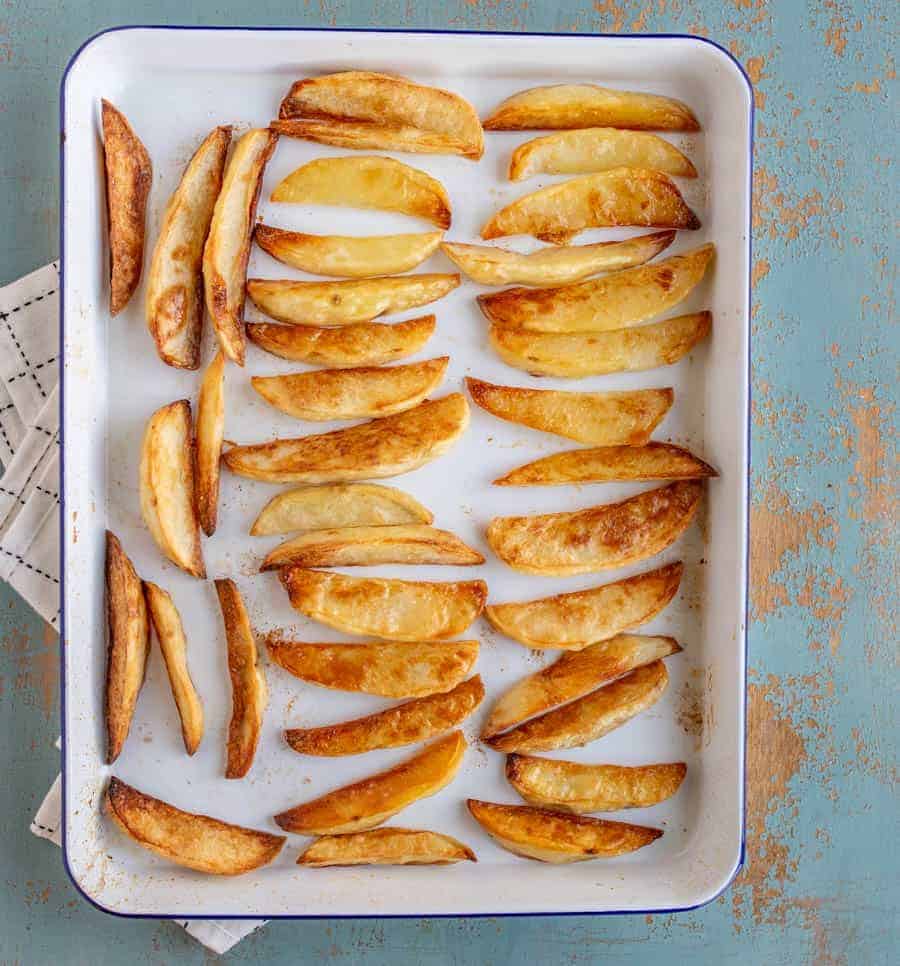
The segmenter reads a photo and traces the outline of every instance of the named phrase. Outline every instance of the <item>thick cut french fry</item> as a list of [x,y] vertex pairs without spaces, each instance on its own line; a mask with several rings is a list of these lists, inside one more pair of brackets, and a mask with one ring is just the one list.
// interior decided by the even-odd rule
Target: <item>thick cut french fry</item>
[[196,479],[197,511],[201,528],[209,537],[215,532],[217,524],[221,455],[224,432],[225,415],[224,384],[225,356],[220,350],[207,369],[202,381],[198,395],[196,429]]
[[313,868],[334,866],[447,864],[462,861],[478,861],[470,848],[452,837],[431,831],[384,827],[356,833],[319,837],[297,858],[297,864]]

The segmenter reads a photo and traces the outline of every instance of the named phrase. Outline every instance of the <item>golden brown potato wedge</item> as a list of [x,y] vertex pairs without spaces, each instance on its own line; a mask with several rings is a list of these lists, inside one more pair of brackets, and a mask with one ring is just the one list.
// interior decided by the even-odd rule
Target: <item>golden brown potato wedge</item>
[[287,566],[316,567],[329,567],[374,566],[386,564],[427,565],[479,565],[485,562],[483,555],[466,544],[453,533],[422,524],[405,524],[384,526],[355,526],[320,530],[302,534],[280,545],[267,555],[260,569],[264,571],[277,569]]
[[125,116],[108,101],[102,99],[102,122],[106,176],[106,189],[110,259],[110,315],[115,316],[127,305],[139,283],[143,265],[146,207],[152,179],[152,163],[146,148],[134,132]]
[[315,868],[335,866],[374,865],[447,864],[462,861],[477,861],[475,854],[469,847],[447,835],[424,830],[415,830],[393,827],[384,827],[358,833],[319,837],[297,858],[297,864]]
[[272,861],[283,847],[286,837],[246,828],[228,823],[206,816],[183,811],[170,804],[147,795],[113,777],[106,792],[105,803],[109,815],[124,832],[141,846],[179,865],[209,874],[236,875],[251,871]]
[[626,269],[648,261],[671,244],[676,235],[676,231],[662,231],[620,241],[603,242],[587,245],[546,248],[527,254],[492,246],[455,243],[441,243],[441,249],[462,271],[476,282],[489,285],[520,284],[540,287],[573,283],[600,272]]
[[153,583],[145,582],[144,589],[151,619],[157,635],[174,699],[181,723],[183,740],[188,756],[195,753],[202,739],[204,728],[203,708],[190,675],[187,663],[187,642],[180,616],[169,593]]
[[529,234],[553,244],[566,244],[579,232],[588,228],[628,226],[695,230],[700,227],[700,221],[684,200],[677,186],[664,173],[638,168],[617,168],[612,170],[579,177],[543,188],[521,197],[498,212],[482,229],[481,236],[487,240],[508,235]]
[[386,368],[377,366],[315,371],[274,376],[253,376],[251,383],[256,392],[275,408],[299,419],[314,421],[383,417],[406,411],[417,405],[438,388],[444,377],[449,360],[448,356]]
[[490,344],[507,364],[535,375],[549,375],[568,378],[576,378],[620,372],[648,370],[676,363],[708,336],[712,328],[712,314],[705,311],[625,329],[603,332],[557,333],[536,332],[492,324],[489,333]]
[[464,147],[457,141],[445,135],[423,131],[417,128],[406,126],[391,127],[361,122],[326,119],[316,120],[290,118],[274,120],[269,126],[278,133],[286,136],[357,150],[368,149],[425,154],[465,154]]
[[428,582],[381,578],[363,578],[288,566],[280,571],[279,577],[295,609],[313,619],[344,632],[399,641],[446,640],[464,632],[482,612],[487,595],[487,585],[481,580],[457,582]]
[[226,157],[231,138],[231,127],[216,127],[206,138],[190,160],[178,186],[168,203],[152,258],[146,297],[146,320],[161,359],[170,366],[194,370],[199,369],[204,304],[201,266],[204,246],[221,186]]
[[513,328],[544,332],[591,332],[620,329],[642,322],[666,311],[681,302],[702,279],[714,253],[714,245],[708,244],[687,253],[573,285],[544,289],[514,288],[478,297],[480,308],[489,320]]
[[526,517],[498,517],[491,521],[486,532],[488,542],[499,558],[515,570],[542,575],[570,575],[627,566],[653,556],[672,544],[688,527],[697,509],[703,490],[703,482],[693,480],[675,482],[616,503],[604,504],[577,511]]
[[[280,105],[279,118],[296,118],[330,121],[342,127],[349,124],[369,134],[358,147],[375,147],[385,150],[403,150],[392,135],[396,132],[415,131],[428,138],[428,153],[460,154],[477,161],[483,154],[483,132],[480,120],[472,105],[459,95],[439,88],[414,83],[402,77],[364,71],[344,71],[296,82]],[[404,150],[416,151],[416,141],[409,141]],[[379,143],[377,132],[384,132],[384,140]],[[435,146],[443,141],[441,151]]]
[[524,857],[556,864],[611,857],[635,851],[651,843],[663,835],[663,831],[658,829],[576,815],[562,814],[548,809],[500,804],[468,799],[467,805],[471,814],[496,842],[507,850]]
[[227,761],[225,777],[229,779],[241,779],[247,774],[253,762],[259,740],[264,713],[268,702],[268,690],[264,673],[260,664],[254,636],[242,597],[235,583],[229,579],[220,579],[215,582],[227,638],[228,667],[232,688],[232,712],[227,741]]
[[501,386],[467,377],[466,384],[473,399],[481,408],[502,419],[580,442],[589,444],[638,446],[645,443],[671,407],[674,397],[672,388],[588,393]]
[[285,731],[285,739],[292,749],[301,754],[332,757],[358,754],[374,750],[403,746],[420,742],[439,735],[457,726],[477,708],[484,696],[484,687],[480,677],[476,675],[447,692],[421,697],[368,716],[334,725],[305,729],[290,729]]
[[697,176],[696,169],[689,159],[671,143],[653,134],[629,131],[606,127],[593,127],[566,131],[534,139],[521,145],[512,154],[509,169],[509,180],[515,181],[523,180],[538,174],[584,174],[601,172],[620,167],[631,167],[656,170],[672,176],[692,178]]
[[411,758],[388,770],[335,790],[309,802],[298,805],[273,817],[275,821],[283,830],[310,835],[329,835],[350,833],[367,830],[379,825],[417,800],[435,794],[451,782],[459,768],[467,746],[461,731],[456,731],[434,742]]
[[513,95],[500,104],[484,122],[485,130],[567,129],[603,126],[637,130],[699,131],[700,125],[690,108],[681,101],[666,96],[605,88],[591,84],[562,84],[532,88]]
[[440,182],[424,172],[392,159],[373,156],[316,159],[298,168],[278,184],[270,197],[273,202],[333,205],[394,211],[428,220],[443,230],[451,225],[451,209],[449,197]]
[[266,638],[269,655],[274,662],[296,677],[307,682],[336,690],[355,691],[390,698],[417,698],[451,690],[463,680],[475,664],[479,650],[478,641],[428,642],[375,642],[366,644],[314,643],[286,640],[276,632]]
[[323,327],[246,323],[246,335],[262,349],[282,358],[334,368],[353,368],[399,361],[419,351],[434,333],[436,324],[435,315],[428,315],[391,325],[371,322],[350,324],[338,327]]
[[540,649],[580,650],[595,642],[606,640],[649,621],[667,606],[677,591],[683,571],[683,563],[677,562],[663,567],[589,589],[531,601],[488,605],[484,614],[495,628],[507,636],[529,647]]
[[225,355],[238,365],[244,365],[245,341],[242,319],[246,290],[246,272],[257,205],[265,167],[275,148],[278,135],[266,129],[249,130],[238,142],[226,169],[222,187],[217,199],[203,255],[203,271],[206,305]]
[[179,567],[194,576],[205,579],[205,569],[200,541],[200,528],[196,508],[194,453],[190,402],[180,399],[156,411],[148,422],[143,440],[140,475],[141,506],[144,519],[161,550]]
[[290,231],[259,224],[256,228],[254,237],[258,245],[269,254],[283,263],[313,274],[350,278],[364,278],[376,276],[386,276],[408,271],[427,259],[437,248],[444,233],[438,231],[422,233],[364,237],[316,235]]
[[679,652],[680,646],[671,637],[650,637],[622,634],[609,640],[588,646],[582,650],[565,653],[554,663],[522,679],[502,695],[495,704],[481,734],[482,740],[488,740],[500,733],[556,706],[581,697],[639,667]]
[[695,479],[714,477],[718,475],[715,469],[683,448],[659,442],[649,442],[638,446],[618,445],[556,453],[517,468],[492,482],[499,486],[529,486],[578,484],[600,482]]
[[229,469],[238,475],[270,482],[327,483],[391,477],[413,470],[444,454],[465,430],[470,418],[465,396],[455,393],[436,400],[428,400],[408,411],[328,433],[246,446],[236,446],[224,453],[223,458]]
[[374,484],[351,483],[304,487],[288,490],[271,499],[257,518],[250,531],[251,535],[269,535],[300,531],[314,531],[345,527],[374,527],[410,524],[429,524],[433,522],[433,514],[408,494],[390,487]]
[[668,683],[668,673],[662,659],[639,667],[617,680],[586,695],[527,721],[513,729],[488,739],[487,743],[496,750],[506,752],[534,752],[583,746],[609,733],[652,705],[660,698]]
[[196,478],[197,512],[202,529],[209,537],[215,532],[217,524],[221,453],[224,434],[225,412],[224,387],[225,356],[220,350],[208,367],[200,386],[197,405],[196,437]]
[[675,794],[686,776],[687,766],[682,762],[630,767],[604,764],[593,765],[514,754],[510,754],[506,763],[506,778],[525,800],[535,805],[578,813],[616,811],[621,809],[649,807],[665,800]]
[[129,732],[139,692],[143,684],[150,645],[150,634],[147,607],[142,584],[131,562],[117,537],[110,531],[106,531],[106,604],[108,624],[108,638],[105,705],[107,740],[107,763],[112,764],[119,756]]

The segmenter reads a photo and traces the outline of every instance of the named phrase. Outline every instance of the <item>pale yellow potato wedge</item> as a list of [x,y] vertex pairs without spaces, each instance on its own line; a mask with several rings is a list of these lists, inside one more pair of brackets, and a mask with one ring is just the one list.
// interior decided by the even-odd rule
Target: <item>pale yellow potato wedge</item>
[[500,104],[484,122],[484,130],[566,129],[602,126],[638,130],[699,131],[700,125],[690,108],[682,102],[670,97],[647,93],[616,90],[589,84],[563,84],[532,88],[513,95]]
[[153,254],[147,286],[145,309],[147,325],[161,359],[170,366],[192,370],[199,369],[204,305],[201,263],[215,204],[221,188],[226,157],[231,138],[231,127],[217,127],[208,135],[188,163],[178,187],[169,200]]
[[428,258],[437,248],[443,235],[440,231],[422,233],[364,237],[316,235],[285,230],[260,224],[256,227],[254,238],[258,245],[269,254],[283,263],[307,272],[327,276],[357,278],[392,275],[410,270]]
[[279,576],[294,608],[309,617],[341,631],[362,636],[371,636],[397,641],[446,640],[464,632],[483,611],[487,595],[487,586],[484,581],[442,582],[410,581],[386,578],[362,578],[295,567],[281,569]]
[[500,804],[468,799],[467,806],[471,814],[499,845],[515,854],[545,862],[557,864],[612,857],[635,851],[651,843],[663,835],[663,830],[577,815],[564,814],[541,808]]
[[677,792],[686,775],[687,767],[683,762],[632,767],[604,764],[594,765],[515,754],[510,754],[506,762],[506,777],[514,789],[527,801],[538,806],[556,808],[575,813],[615,811],[622,809],[650,807],[669,798]]
[[195,435],[196,445],[196,485],[197,511],[201,527],[208,537],[215,532],[217,525],[221,454],[224,435],[225,415],[224,382],[225,356],[220,350],[208,367],[202,381],[198,395]]
[[395,362],[414,354],[424,347],[435,331],[436,320],[433,314],[390,325],[372,322],[350,324],[338,327],[322,327],[250,323],[245,324],[247,336],[262,349],[281,358],[333,368],[351,368]]
[[306,204],[320,204],[394,211],[427,220],[444,230],[451,225],[451,209],[450,200],[442,184],[424,172],[392,159],[373,156],[316,159],[298,168],[277,185],[270,199],[275,202]]
[[582,591],[572,592],[530,601],[487,605],[484,614],[498,631],[528,647],[542,649],[580,650],[595,642],[606,640],[649,621],[666,607],[677,591],[683,571],[683,563],[676,563]]
[[475,710],[484,697],[484,687],[480,677],[476,675],[444,693],[434,694],[412,700],[377,713],[338,724],[306,729],[289,729],[284,732],[286,743],[297,753],[327,757],[353,755],[375,750],[409,745],[435,737],[457,726]]
[[160,548],[172,562],[193,576],[205,579],[205,569],[200,541],[200,528],[196,508],[194,457],[190,402],[180,399],[156,411],[147,424],[143,442],[140,476],[141,504],[144,520]]
[[281,135],[357,150],[375,150],[424,154],[466,154],[466,146],[454,138],[408,126],[391,126],[355,121],[343,121],[331,119],[308,119],[289,118],[270,121],[270,127]]
[[283,830],[308,835],[333,835],[363,831],[379,825],[415,801],[435,794],[451,782],[460,767],[467,745],[461,731],[456,731],[436,741],[411,758],[388,770],[335,790],[309,802],[298,805],[273,817],[275,821]]
[[606,127],[595,127],[570,130],[533,139],[516,148],[510,160],[509,177],[510,181],[520,181],[539,174],[584,174],[601,172],[620,167],[633,167],[660,171],[671,176],[695,178],[698,172],[689,159],[671,143],[653,134],[629,131]]
[[238,142],[228,163],[221,189],[216,202],[203,255],[203,271],[206,305],[224,353],[232,361],[242,366],[245,358],[245,339],[242,319],[246,290],[246,272],[257,205],[265,167],[277,144],[277,134],[265,129],[255,129],[247,132]]
[[682,301],[701,282],[714,253],[714,245],[708,244],[687,253],[573,285],[545,289],[515,288],[477,297],[481,310],[490,321],[513,328],[545,332],[590,332],[621,329],[645,321],[670,309]]
[[433,514],[412,497],[400,490],[376,484],[351,483],[295,488],[279,494],[270,500],[258,516],[250,531],[251,535],[262,536],[299,531],[315,531],[343,527],[374,527],[410,524],[429,524],[433,522]]
[[455,565],[470,566],[485,563],[483,555],[466,544],[453,533],[422,524],[405,524],[382,526],[356,526],[319,530],[305,533],[283,543],[267,555],[260,569],[266,571],[289,566],[314,567],[329,567],[374,566],[388,564],[427,565]]
[[443,380],[449,360],[447,356],[424,361],[391,367],[370,366],[351,369],[320,370],[276,376],[253,376],[250,385],[274,408],[299,419],[314,421],[383,417],[403,412],[416,406],[437,389]]
[[105,714],[107,738],[107,763],[111,764],[118,758],[129,732],[139,692],[143,684],[150,645],[150,627],[143,587],[131,561],[123,549],[119,540],[111,531],[106,531],[106,605],[108,625],[108,637],[105,694]]
[[188,755],[193,755],[201,742],[204,730],[203,708],[190,675],[187,663],[187,642],[180,616],[169,593],[151,582],[144,582],[144,589],[150,616],[154,627],[166,668],[169,681],[181,723],[183,740]]
[[509,235],[528,234],[555,244],[566,244],[579,232],[588,228],[630,226],[696,230],[701,226],[699,219],[686,203],[674,182],[663,173],[641,168],[617,168],[612,170],[579,177],[543,188],[521,197],[498,212],[482,229],[481,236],[486,240]]
[[[470,103],[459,95],[439,88],[417,84],[402,77],[365,71],[344,71],[296,82],[280,105],[279,118],[315,119],[342,123],[355,121],[358,127],[389,131],[409,129],[443,139],[446,145],[441,153],[461,154],[477,161],[483,154],[483,129],[477,113]],[[379,147],[384,150],[401,150],[388,140],[381,144],[373,143],[371,134],[368,142],[359,147]],[[414,142],[405,150],[415,150]]]
[[229,469],[238,475],[270,482],[327,483],[391,477],[413,470],[442,455],[463,433],[468,425],[469,413],[465,397],[458,393],[426,401],[406,412],[320,435],[277,440],[251,446],[236,446],[224,453],[223,458]]
[[499,418],[580,442],[590,444],[639,446],[646,442],[672,405],[674,394],[672,388],[588,393],[501,386],[467,377],[466,384],[473,399],[479,406]]
[[421,274],[325,282],[308,282],[287,280],[250,279],[247,286],[248,293],[257,308],[278,321],[296,325],[337,326],[370,320],[383,315],[421,306],[442,298],[459,285],[460,277],[455,274]]
[[229,579],[218,579],[215,583],[226,633],[229,672],[232,689],[232,711],[227,740],[226,779],[239,779],[244,777],[250,769],[257,749],[265,710],[268,702],[268,690],[265,675],[260,663],[254,636],[243,600],[235,583]]
[[637,668],[679,652],[681,648],[671,637],[650,637],[622,634],[609,640],[588,646],[582,650],[565,653],[554,663],[522,679],[502,695],[495,704],[481,734],[482,740],[490,740],[500,733],[552,708],[581,697],[607,684]]
[[588,245],[545,248],[526,255],[499,247],[446,242],[441,244],[442,251],[467,275],[476,282],[489,285],[521,284],[539,287],[561,285],[576,282],[600,272],[626,269],[648,261],[670,245],[676,236],[675,231],[662,231],[620,241],[602,242]]
[[652,441],[642,445],[618,445],[556,453],[517,468],[492,482],[499,486],[528,486],[577,484],[601,482],[699,479],[719,476],[715,469],[682,447]]
[[712,314],[705,311],[625,329],[602,332],[556,333],[535,332],[492,323],[489,332],[490,345],[507,364],[535,375],[548,375],[569,378],[576,378],[620,372],[643,371],[673,364],[681,359],[712,331]]
[[329,689],[366,693],[388,698],[417,698],[449,691],[461,683],[477,661],[480,645],[474,640],[446,642],[378,642],[357,644],[351,643],[313,643],[286,640],[277,632],[265,638],[269,655],[274,662],[299,679]]
[[103,98],[101,107],[105,169],[110,261],[110,315],[115,316],[127,305],[139,284],[142,271],[145,239],[146,208],[152,180],[152,163],[146,148],[131,127],[126,117],[108,101]]
[[477,861],[475,854],[470,848],[452,837],[431,831],[386,827],[357,833],[319,837],[297,858],[297,864],[313,868],[333,866],[377,865],[423,865],[448,864],[463,861]]
[[531,719],[512,729],[488,739],[487,743],[496,750],[504,752],[535,752],[583,746],[609,733],[654,704],[663,693],[668,683],[668,673],[662,659],[641,667],[586,695]]
[[251,871],[272,861],[283,847],[286,837],[246,828],[228,823],[206,816],[183,811],[170,804],[147,795],[113,777],[110,781],[105,797],[107,813],[125,833],[141,846],[179,865],[209,874],[236,875]]

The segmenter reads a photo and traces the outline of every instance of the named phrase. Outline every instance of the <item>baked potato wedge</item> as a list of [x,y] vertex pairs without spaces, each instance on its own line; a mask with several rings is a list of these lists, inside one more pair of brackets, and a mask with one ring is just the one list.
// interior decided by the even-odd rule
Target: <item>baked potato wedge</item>
[[232,447],[222,456],[229,469],[238,475],[269,482],[314,484],[386,478],[409,472],[444,454],[464,432],[470,418],[465,396],[455,393],[436,400],[428,400],[408,411],[328,433],[291,439],[281,439],[255,445]]
[[221,454],[224,435],[225,413],[224,386],[225,356],[220,350],[208,367],[201,383],[198,395],[195,435],[196,447],[196,482],[197,512],[201,527],[208,537],[213,535],[217,525]]
[[606,640],[649,621],[666,607],[677,592],[683,571],[683,563],[678,562],[593,588],[525,602],[489,604],[484,614],[498,631],[528,647],[542,649],[580,650],[595,642]]
[[295,170],[277,185],[271,196],[273,202],[305,204],[320,204],[393,211],[424,219],[445,230],[451,225],[451,208],[449,196],[441,183],[426,173],[392,159],[374,156],[316,158]]
[[548,375],[567,378],[576,378],[620,372],[643,371],[673,364],[681,359],[712,331],[712,314],[705,311],[625,329],[602,332],[551,333],[530,331],[492,323],[489,332],[490,345],[507,364],[535,375]]
[[594,765],[515,754],[510,754],[506,762],[506,777],[514,789],[527,801],[534,805],[578,813],[616,811],[621,809],[650,807],[671,797],[680,788],[688,767],[682,762],[630,767],[606,764]]
[[475,675],[449,691],[417,698],[372,715],[333,725],[304,729],[289,729],[284,732],[287,744],[297,753],[327,757],[353,755],[375,750],[409,745],[435,737],[457,726],[477,708],[484,696],[484,687],[479,676]]
[[103,98],[101,108],[105,167],[110,261],[110,315],[115,316],[127,305],[139,284],[143,265],[145,234],[146,208],[152,180],[152,164],[149,154],[124,115],[108,101]]
[[467,747],[462,732],[456,731],[430,744],[411,758],[388,770],[335,790],[311,801],[296,806],[275,816],[274,821],[286,831],[309,835],[340,835],[367,830],[379,825],[417,800],[433,795],[450,783],[457,773]]
[[476,404],[499,418],[586,444],[638,446],[646,442],[672,405],[674,394],[672,388],[588,393],[500,386],[467,376],[466,385]]
[[193,755],[201,742],[204,730],[204,718],[202,706],[187,665],[187,641],[179,613],[169,593],[151,582],[144,582],[144,590],[151,620],[159,643],[173,696],[181,723],[183,741],[188,755]]
[[251,384],[255,391],[275,408],[295,418],[312,421],[382,417],[406,411],[417,405],[438,388],[443,380],[449,360],[448,356],[390,367],[369,366],[352,369],[319,370],[285,375],[251,377]]
[[421,865],[448,864],[460,861],[477,861],[475,854],[470,848],[452,837],[431,831],[389,827],[385,827],[357,833],[319,837],[297,858],[297,864],[314,868],[333,866],[378,865]]
[[259,348],[281,358],[333,368],[352,368],[396,362],[414,354],[424,347],[435,331],[436,321],[434,314],[420,317],[391,325],[372,322],[350,324],[338,327],[325,327],[281,325],[266,323],[246,323],[246,334]]
[[256,228],[254,237],[258,245],[271,256],[288,265],[313,274],[347,278],[360,278],[394,275],[414,268],[430,256],[437,248],[443,235],[440,231],[422,233],[364,237],[316,235],[285,230],[260,224]]
[[254,636],[242,597],[235,583],[229,579],[218,579],[215,583],[226,633],[229,672],[232,688],[232,711],[227,740],[227,760],[225,778],[230,779],[242,779],[250,770],[258,745],[264,713],[268,702],[268,690],[264,672],[260,664]]
[[106,530],[106,602],[108,634],[105,700],[105,711],[107,738],[107,763],[111,764],[118,758],[129,732],[139,692],[143,685],[150,646],[150,632],[146,601],[141,581],[116,535]]
[[289,118],[273,120],[269,126],[278,133],[290,137],[357,150],[376,150],[425,154],[465,154],[464,146],[459,142],[445,135],[425,131],[409,126],[387,126],[355,121],[344,121],[329,119],[316,119]]
[[246,272],[256,211],[264,170],[277,142],[277,135],[267,129],[253,129],[242,136],[232,153],[215,206],[203,254],[203,271],[206,305],[224,353],[232,361],[242,366],[245,358],[245,340],[242,319],[246,290]]
[[701,281],[713,256],[715,246],[707,244],[684,254],[575,284],[553,288],[538,289],[518,287],[478,297],[479,306],[489,321],[513,328],[544,332],[592,332],[620,329],[643,322],[668,310],[683,300]]
[[105,797],[106,811],[121,830],[141,846],[179,865],[209,874],[236,875],[251,871],[272,861],[278,855],[287,838],[231,824],[206,816],[183,811],[170,804],[147,795],[113,777],[108,786]]
[[481,237],[487,240],[504,236],[526,234],[554,244],[566,244],[583,229],[628,226],[696,230],[702,223],[686,203],[674,182],[664,173],[640,168],[617,168],[607,171],[583,176],[548,186],[523,196],[500,210],[482,228]]
[[483,611],[488,588],[484,581],[440,582],[411,581],[389,578],[363,578],[288,566],[280,571],[279,578],[289,595],[292,606],[306,616],[344,632],[396,641],[446,640],[464,632]]
[[539,287],[560,285],[576,282],[600,272],[626,269],[648,261],[671,244],[676,235],[676,231],[662,231],[620,241],[611,241],[585,245],[545,248],[526,254],[492,246],[445,242],[440,245],[442,250],[471,280],[488,285],[520,284]]
[[358,644],[311,643],[286,640],[278,633],[268,635],[266,642],[270,658],[288,672],[306,682],[331,689],[366,693],[388,698],[417,698],[451,690],[463,681],[477,660],[479,649],[478,641],[428,642],[378,642]]
[[199,369],[204,305],[202,266],[203,251],[217,198],[221,188],[226,157],[231,138],[231,127],[217,127],[206,137],[189,162],[178,186],[168,203],[152,257],[146,296],[146,321],[160,358],[170,366],[192,370]]
[[473,817],[501,847],[524,857],[556,864],[611,857],[635,851],[651,843],[663,835],[663,830],[577,815],[564,814],[541,808],[500,804],[468,799],[467,806]]

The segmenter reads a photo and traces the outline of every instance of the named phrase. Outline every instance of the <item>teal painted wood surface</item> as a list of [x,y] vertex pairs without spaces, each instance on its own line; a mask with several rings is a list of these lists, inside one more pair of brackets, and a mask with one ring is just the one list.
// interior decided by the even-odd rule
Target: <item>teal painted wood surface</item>
[[[296,922],[274,923],[237,947],[229,962],[428,964],[682,963],[877,964],[897,961],[896,735],[896,558],[895,393],[898,343],[894,303],[896,182],[895,94],[896,6],[877,0],[571,0],[419,0],[286,2],[106,0],[0,0],[0,282],[5,282],[57,256],[57,95],[62,68],[79,43],[101,28],[123,23],[276,24],[518,30],[703,33],[730,48],[745,64],[756,86],[752,587],[748,863],[730,891],[704,909],[681,915],[592,918]],[[12,592],[0,586],[0,870],[0,964],[203,963],[210,957],[172,923],[113,920],[88,906],[67,881],[58,849],[27,834],[28,821],[59,767],[56,639]]]

